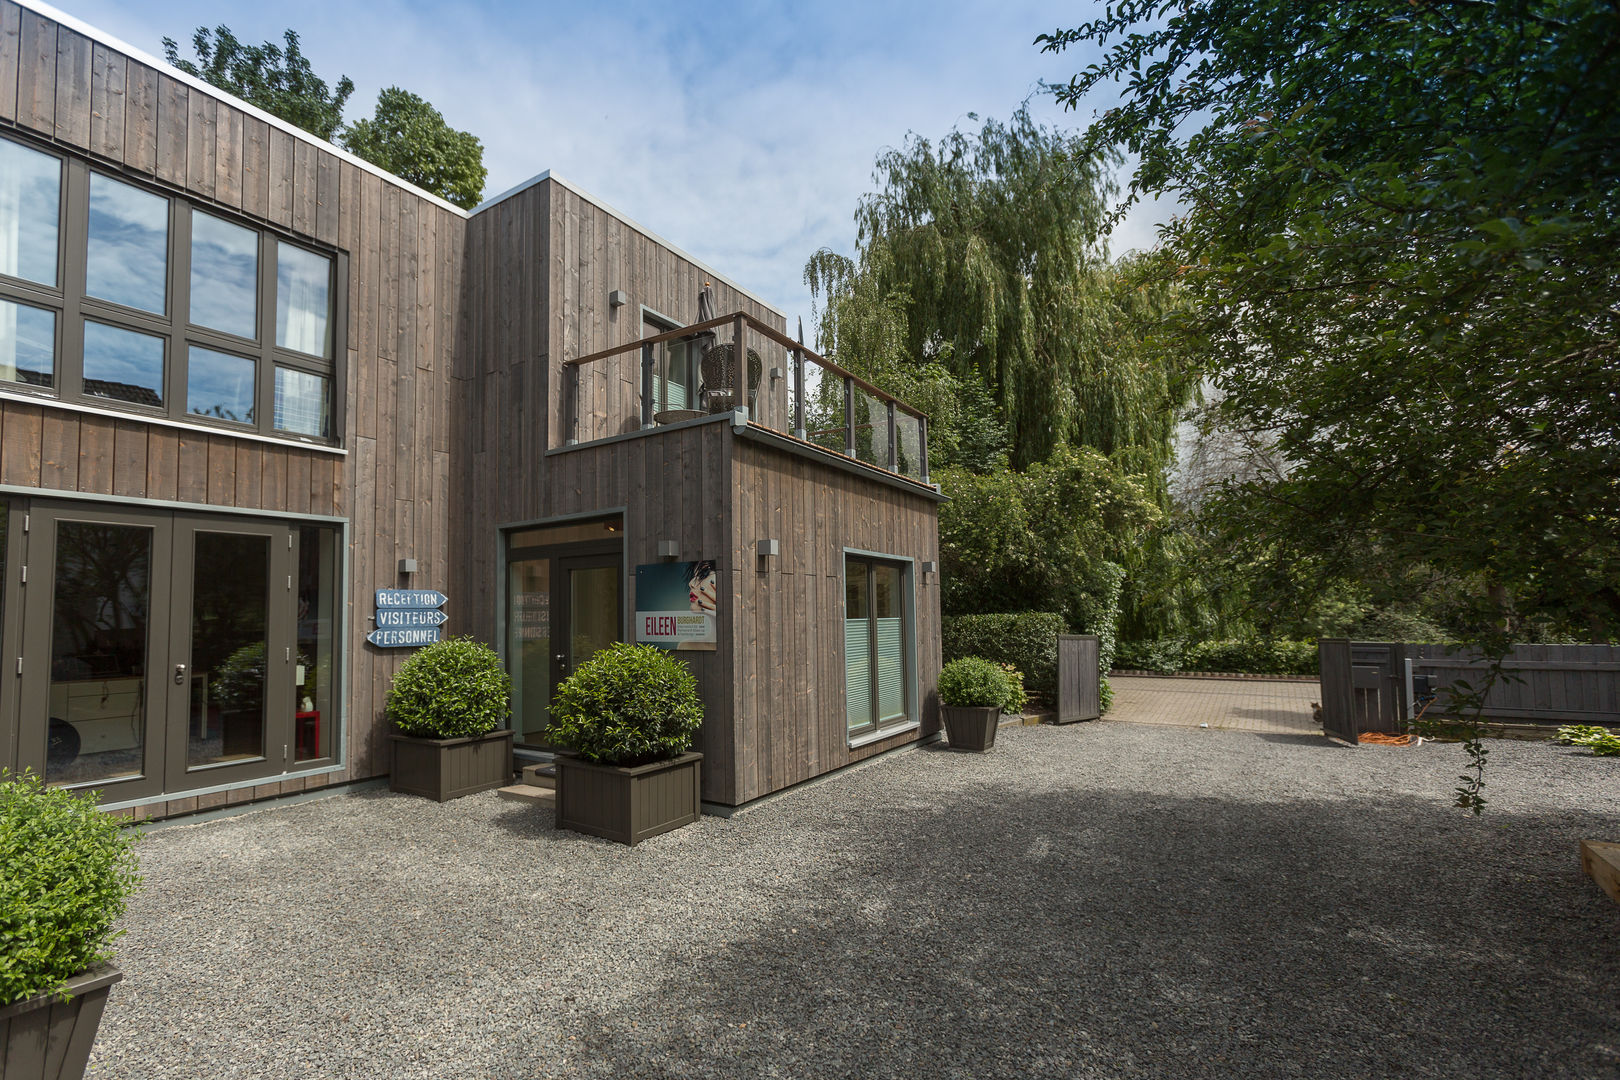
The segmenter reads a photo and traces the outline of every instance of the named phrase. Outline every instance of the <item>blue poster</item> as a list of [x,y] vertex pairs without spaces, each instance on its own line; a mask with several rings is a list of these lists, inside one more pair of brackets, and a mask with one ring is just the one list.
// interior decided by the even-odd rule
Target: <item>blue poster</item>
[[716,614],[718,586],[717,565],[711,560],[690,562],[675,562],[638,565],[636,569],[636,641],[668,649],[713,651],[717,649]]

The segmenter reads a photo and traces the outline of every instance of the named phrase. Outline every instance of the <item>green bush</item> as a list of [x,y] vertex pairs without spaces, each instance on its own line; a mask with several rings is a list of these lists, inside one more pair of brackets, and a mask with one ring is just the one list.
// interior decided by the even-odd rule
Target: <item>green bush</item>
[[577,752],[585,761],[601,764],[631,766],[672,759],[688,751],[702,723],[703,713],[694,678],[686,666],[654,646],[619,643],[601,651],[582,664],[560,685],[552,707],[549,733],[559,745]]
[[1182,672],[1207,672],[1288,675],[1314,675],[1318,674],[1317,647],[1315,641],[1284,639],[1252,639],[1205,641],[1190,644],[1177,638],[1121,643],[1113,664],[1117,669],[1149,671],[1166,674]]
[[481,736],[505,725],[510,715],[510,680],[499,657],[489,647],[469,637],[453,637],[427,646],[406,660],[395,676],[387,700],[387,709],[402,734],[424,738],[449,739]]
[[1154,672],[1164,674],[1171,674],[1185,670],[1186,641],[1179,639],[1167,638],[1154,640],[1121,642],[1116,651],[1113,668],[1122,670]]
[[1562,744],[1579,746],[1589,748],[1595,756],[1620,756],[1620,736],[1616,736],[1606,728],[1595,725],[1566,725],[1558,728],[1556,741]]
[[1022,682],[1002,666],[980,657],[962,657],[945,664],[939,677],[939,693],[942,704],[954,707],[995,707],[1008,712],[1021,710]]
[[946,661],[972,656],[985,658],[999,664],[1009,664],[1023,673],[1025,686],[1049,700],[1055,700],[1057,672],[1057,636],[1067,632],[1063,616],[1048,612],[1025,612],[1021,613],[949,616],[942,619],[942,652]]
[[79,795],[60,788],[46,788],[33,772],[17,777],[0,769],[0,1006],[64,988],[65,980],[112,956],[107,945],[123,932],[112,929],[139,881],[133,847],[137,835],[119,820],[96,809],[97,794]]

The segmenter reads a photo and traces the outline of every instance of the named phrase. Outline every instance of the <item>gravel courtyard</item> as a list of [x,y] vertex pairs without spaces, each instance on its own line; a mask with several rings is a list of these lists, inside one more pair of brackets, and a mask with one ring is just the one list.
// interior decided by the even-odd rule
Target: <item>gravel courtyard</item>
[[1601,1077],[1620,1073],[1620,909],[1579,872],[1579,838],[1620,839],[1620,761],[1533,742],[1492,746],[1488,812],[1477,819],[1447,805],[1463,756],[1455,746],[1343,749],[1320,738],[1106,723],[1003,729],[991,754],[973,757],[932,747],[886,759],[724,820],[712,818],[631,849],[553,829],[551,811],[480,795],[444,804],[372,791],[154,832],[141,844],[146,885],[133,902],[118,953],[128,979],[115,989],[89,1075],[132,1078],[927,1077]]

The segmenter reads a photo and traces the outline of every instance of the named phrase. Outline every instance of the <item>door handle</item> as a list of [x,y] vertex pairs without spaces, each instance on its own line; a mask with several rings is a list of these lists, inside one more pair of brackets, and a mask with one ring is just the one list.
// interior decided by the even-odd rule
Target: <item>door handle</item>
[[186,676],[186,665],[182,663],[175,665],[174,674],[174,681],[177,685],[184,683]]

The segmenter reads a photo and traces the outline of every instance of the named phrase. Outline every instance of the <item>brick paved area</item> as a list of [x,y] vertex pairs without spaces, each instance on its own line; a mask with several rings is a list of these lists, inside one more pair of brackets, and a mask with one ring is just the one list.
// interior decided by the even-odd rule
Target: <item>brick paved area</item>
[[1313,720],[1311,704],[1320,701],[1319,683],[1249,679],[1160,678],[1131,676],[1113,676],[1114,703],[1105,720],[1133,723],[1196,727],[1207,722],[1210,728],[1261,733],[1320,734],[1321,726]]

